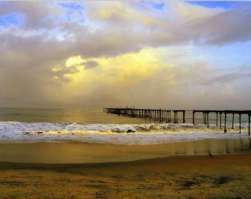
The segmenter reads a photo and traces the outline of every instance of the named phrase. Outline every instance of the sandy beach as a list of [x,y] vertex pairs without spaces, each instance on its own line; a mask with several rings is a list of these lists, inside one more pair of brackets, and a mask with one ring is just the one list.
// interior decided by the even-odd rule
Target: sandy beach
[[191,199],[202,198],[220,198],[237,199],[251,198],[251,154],[243,154],[241,155],[205,156],[197,157],[178,157],[162,158],[120,163],[68,164],[36,164],[14,163],[0,163],[0,188],[1,198],[81,198],[85,199],[102,198],[145,198],[187,198]]

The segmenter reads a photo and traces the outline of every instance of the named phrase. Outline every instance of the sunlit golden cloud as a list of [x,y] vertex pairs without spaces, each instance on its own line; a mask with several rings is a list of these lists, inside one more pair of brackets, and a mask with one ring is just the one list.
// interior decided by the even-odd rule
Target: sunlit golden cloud
[[127,53],[119,56],[112,57],[108,57],[92,58],[91,61],[97,63],[97,67],[89,69],[84,65],[91,60],[84,58],[80,56],[76,56],[70,57],[66,59],[64,65],[60,66],[55,66],[51,67],[52,74],[53,74],[52,78],[56,81],[62,82],[62,92],[67,93],[67,97],[75,96],[79,93],[87,95],[92,91],[94,87],[98,87],[100,85],[106,85],[108,90],[113,84],[122,89],[125,88],[132,87],[139,82],[149,78],[150,77],[156,75],[160,70],[164,68],[168,69],[172,67],[172,64],[166,63],[164,62],[165,50],[161,49],[146,48],[138,52],[131,53]]

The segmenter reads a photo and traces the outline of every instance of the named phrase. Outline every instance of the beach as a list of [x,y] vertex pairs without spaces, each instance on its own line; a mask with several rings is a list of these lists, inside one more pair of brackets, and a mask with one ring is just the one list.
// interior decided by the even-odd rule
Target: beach
[[[251,140],[247,133],[246,123],[243,127],[243,132],[239,133],[238,128],[230,129],[225,133],[220,129],[213,126],[209,129],[203,124],[194,125],[190,123],[181,124],[167,123],[145,123],[136,121],[132,123],[128,120],[117,117],[113,120],[100,113],[94,114],[93,119],[74,122],[76,113],[74,113],[73,121],[68,122],[63,119],[55,120],[54,116],[46,122],[47,118],[59,114],[57,110],[53,115],[50,111],[43,116],[45,121],[33,119],[35,111],[31,111],[30,116],[24,117],[24,121],[0,121],[0,198],[36,198],[57,199],[61,198],[84,199],[114,199],[127,198],[132,199],[136,198],[189,199],[222,199],[243,199],[250,198],[251,178]],[[10,118],[18,116],[19,111],[14,111]],[[39,112],[38,116],[43,115]]]
[[81,164],[41,164],[19,163],[0,163],[0,180],[1,178],[0,188],[1,198],[81,198],[85,199],[102,198],[177,198],[226,198],[230,199],[250,198],[251,190],[251,155],[249,154],[236,155],[179,157],[160,158],[120,163],[103,163]]
[[175,141],[164,144],[140,144],[128,145],[118,144],[86,143],[74,141],[56,140],[58,141],[40,142],[18,142],[0,143],[0,162],[25,163],[61,164],[79,164],[96,163],[119,162],[126,162],[138,160],[172,157],[188,156],[189,157],[198,156],[221,155],[247,153],[251,153],[251,139],[246,137],[241,138],[227,139],[208,139],[184,141]]

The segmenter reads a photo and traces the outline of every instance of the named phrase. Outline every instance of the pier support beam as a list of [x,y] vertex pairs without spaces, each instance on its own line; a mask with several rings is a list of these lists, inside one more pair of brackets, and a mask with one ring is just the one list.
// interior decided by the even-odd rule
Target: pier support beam
[[177,111],[174,111],[174,123],[178,123],[178,117],[177,119],[178,113]]
[[241,135],[241,114],[239,112],[239,132]]
[[172,119],[172,115],[170,110],[168,113],[168,122],[171,123]]
[[158,111],[158,120],[161,124],[161,121],[162,113],[160,109]]
[[222,112],[220,112],[220,130],[222,127]]
[[192,115],[193,125],[195,125],[195,113],[197,112],[193,111]]
[[186,115],[185,113],[187,112],[183,110],[183,123],[186,123],[186,117],[185,119]]
[[233,112],[232,114],[232,129],[234,129],[234,127],[235,117],[233,116],[235,116]]
[[227,127],[226,125],[227,119],[227,114],[228,113],[224,112],[224,133],[228,132],[227,131]]
[[206,126],[206,114],[207,113],[203,112],[203,122]]
[[162,120],[162,110],[160,108],[159,113],[159,121],[161,124]]
[[249,113],[248,115],[248,133],[249,137],[251,133],[250,130],[250,119],[251,115]]
[[218,115],[219,115],[217,111],[216,113],[216,126],[218,129]]
[[210,126],[209,121],[209,112],[207,112],[206,115],[207,128],[211,127]]
[[[103,111],[107,113],[115,114],[119,116],[124,116],[136,118],[141,118],[148,119],[159,122],[172,122],[176,123],[181,122],[185,123],[187,118],[186,117],[186,110],[182,110],[174,109],[176,110],[147,109],[142,109],[144,108],[139,109],[126,107],[127,108],[104,108]],[[195,115],[196,113],[200,113],[199,122],[206,124],[208,128],[212,125],[210,125],[210,120],[209,116],[212,112],[216,114],[216,126],[222,128],[222,122],[224,122],[224,132],[227,132],[227,119],[228,115],[230,115],[229,120],[230,118],[229,123],[231,122],[233,124],[230,124],[233,130],[235,127],[235,115],[238,114],[239,118],[239,133],[241,133],[242,129],[242,115],[247,115],[248,117],[248,125],[247,130],[249,135],[251,136],[251,110],[188,110],[192,115],[192,121],[195,126],[196,120]],[[224,121],[222,121],[222,114],[224,114]],[[179,113],[181,114],[180,121],[179,120]],[[201,120],[201,116],[203,116],[202,121]]]

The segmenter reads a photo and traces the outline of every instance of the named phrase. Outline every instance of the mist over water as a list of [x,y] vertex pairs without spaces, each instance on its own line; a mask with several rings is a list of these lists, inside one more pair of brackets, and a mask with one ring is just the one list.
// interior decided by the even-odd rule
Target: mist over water
[[103,112],[102,108],[67,108],[69,109],[58,108],[50,109],[52,108],[45,109],[47,108],[0,108],[0,121],[8,121],[31,122],[40,122],[63,123],[116,123],[120,124],[127,123],[141,123],[145,121],[143,120],[134,118],[120,117],[111,114],[107,114]]
[[[8,121],[31,122],[40,122],[63,123],[80,123],[91,124],[98,123],[107,124],[111,123],[115,124],[121,124],[150,123],[155,121],[136,118],[132,118],[114,115],[105,113],[102,108],[0,108],[0,121]],[[210,113],[209,118],[210,123],[213,127],[216,123],[216,113]],[[196,113],[196,117],[195,122],[199,124],[203,124],[203,115],[200,113]],[[192,111],[187,111],[186,116],[186,123],[192,123]],[[227,117],[227,123],[231,124],[232,120],[232,116],[230,113]],[[249,118],[245,115],[242,115],[242,122],[247,122]],[[235,115],[235,122],[237,127],[239,120],[238,115]],[[178,112],[178,119],[180,123],[182,120],[182,114]],[[222,125],[224,121],[224,116],[222,114]]]

